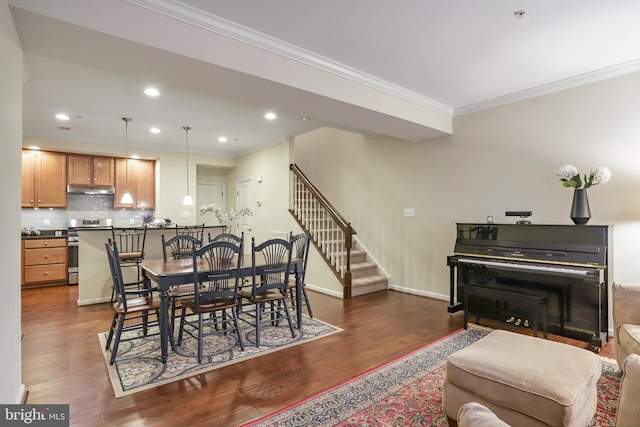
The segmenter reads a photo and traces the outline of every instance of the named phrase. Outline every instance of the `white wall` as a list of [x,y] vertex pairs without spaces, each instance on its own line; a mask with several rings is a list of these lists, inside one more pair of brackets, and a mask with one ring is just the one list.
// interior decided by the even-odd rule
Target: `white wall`
[[[449,273],[445,258],[453,252],[456,222],[485,222],[487,215],[494,215],[499,223],[513,223],[517,219],[503,216],[506,210],[533,210],[532,222],[539,224],[572,224],[569,215],[572,191],[563,187],[554,175],[560,166],[571,163],[584,173],[597,166],[608,166],[614,175],[609,183],[588,190],[592,214],[591,224],[614,224],[614,280],[624,282],[640,282],[640,270],[636,268],[640,230],[640,119],[640,73],[455,118],[453,135],[426,142],[415,143],[384,137],[367,140],[359,135],[324,128],[295,139],[295,161],[305,173],[351,222],[361,240],[391,276],[391,285],[418,293],[443,297],[448,297]],[[416,217],[402,217],[402,208],[415,207]]]
[[[253,199],[250,203],[250,208],[253,213],[251,218],[252,226],[252,235],[258,243],[270,238],[272,231],[285,232],[300,230],[293,218],[288,212],[289,202],[288,182],[289,178],[289,142],[283,142],[255,153],[250,154],[238,159],[237,168],[230,173],[227,178],[227,191],[225,202],[227,208],[236,207],[236,185],[237,181],[251,180],[253,188]],[[258,183],[256,179],[257,175],[262,177],[262,182]],[[245,245],[250,245],[250,238],[245,241]],[[257,206],[259,201],[262,206]]]
[[0,126],[2,130],[3,155],[0,159],[0,170],[2,170],[1,189],[3,204],[0,225],[0,233],[8,250],[4,250],[0,265],[3,276],[3,321],[0,327],[0,340],[2,347],[0,354],[0,376],[2,383],[0,390],[0,403],[22,403],[24,391],[21,373],[21,292],[20,287],[21,243],[19,231],[20,217],[21,160],[22,118],[22,82],[23,74],[22,51],[9,9],[7,0],[0,0],[0,56],[2,63],[0,70]]

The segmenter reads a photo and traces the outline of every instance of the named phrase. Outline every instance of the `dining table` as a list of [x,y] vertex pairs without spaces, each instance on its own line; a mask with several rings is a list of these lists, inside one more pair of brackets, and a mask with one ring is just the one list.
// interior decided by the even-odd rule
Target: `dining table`
[[[160,298],[159,321],[161,348],[161,359],[164,364],[168,358],[168,346],[170,341],[173,348],[173,340],[171,339],[170,318],[168,311],[168,292],[171,287],[193,283],[193,258],[175,259],[143,260],[140,264],[142,274],[157,285]],[[304,263],[302,258],[292,258],[290,272],[294,274],[296,284],[295,301],[296,325],[299,330],[302,324],[302,312],[300,308],[302,303],[302,280],[304,269]],[[240,275],[241,279],[253,276],[252,254],[243,254],[240,265]],[[269,266],[262,257],[256,254],[255,274],[259,277]],[[200,260],[198,264],[198,272],[206,272],[208,268],[205,260]]]

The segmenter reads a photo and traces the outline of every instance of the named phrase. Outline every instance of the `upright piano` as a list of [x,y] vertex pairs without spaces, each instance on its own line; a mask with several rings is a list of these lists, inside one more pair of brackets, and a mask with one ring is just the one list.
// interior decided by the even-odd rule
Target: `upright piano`
[[[514,289],[536,289],[550,292],[548,323],[550,332],[589,342],[598,350],[607,339],[608,325],[608,288],[611,272],[609,266],[612,241],[610,226],[509,224],[489,224],[457,223],[454,254],[447,257],[447,263],[450,268],[450,302],[447,312],[452,313],[463,309],[465,287],[487,278],[474,277],[480,271],[489,273],[493,284]],[[492,317],[492,312],[482,313]],[[508,310],[502,312],[504,317]]]

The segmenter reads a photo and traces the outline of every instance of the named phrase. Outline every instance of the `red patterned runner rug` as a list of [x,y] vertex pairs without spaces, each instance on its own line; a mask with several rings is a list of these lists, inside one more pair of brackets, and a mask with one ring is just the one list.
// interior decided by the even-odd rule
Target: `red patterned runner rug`
[[[448,355],[469,345],[487,334],[486,330],[471,328],[467,330],[460,330],[400,358],[376,368],[353,379],[265,417],[244,425],[243,427],[292,426],[449,426],[441,408],[441,391],[445,362]],[[613,426],[617,404],[621,374],[614,361],[602,358],[602,375],[598,383],[598,407],[590,426]]]

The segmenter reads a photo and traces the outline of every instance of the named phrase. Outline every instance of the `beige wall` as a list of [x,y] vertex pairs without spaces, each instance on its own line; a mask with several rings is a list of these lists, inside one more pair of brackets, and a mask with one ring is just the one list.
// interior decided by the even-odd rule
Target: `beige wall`
[[0,403],[21,403],[25,391],[21,381],[21,332],[20,253],[21,243],[19,231],[20,215],[21,162],[20,158],[22,126],[22,82],[23,76],[22,51],[6,0],[0,0],[0,56],[2,63],[0,67],[0,127],[2,131],[2,156],[0,160],[0,168],[2,172],[1,189],[3,204],[0,225],[0,232],[3,237],[3,242],[10,250],[4,250],[0,263],[3,279],[3,321],[0,327],[0,340],[2,347],[0,354],[0,376],[2,383],[0,390]]
[[[584,174],[596,166],[608,166],[614,174],[610,182],[589,190],[592,218],[589,224],[614,224],[614,280],[628,282],[640,282],[640,270],[636,269],[640,226],[640,124],[640,73],[455,118],[453,135],[426,142],[414,143],[383,137],[367,140],[357,134],[325,129],[296,138],[295,161],[309,177],[351,221],[361,240],[390,275],[392,286],[427,295],[447,297],[449,278],[446,256],[453,252],[456,222],[485,222],[487,215],[494,215],[499,223],[513,223],[517,219],[503,216],[506,210],[533,210],[532,222],[540,224],[571,224],[569,217],[572,191],[562,187],[554,175],[560,166],[571,162]],[[415,207],[416,217],[402,217],[402,208]]]

